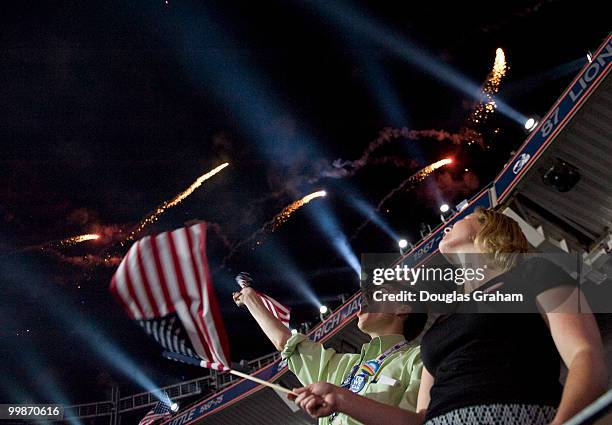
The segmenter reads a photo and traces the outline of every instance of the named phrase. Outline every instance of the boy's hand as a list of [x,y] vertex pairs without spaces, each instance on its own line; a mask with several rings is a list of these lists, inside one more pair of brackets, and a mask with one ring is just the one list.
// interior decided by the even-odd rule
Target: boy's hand
[[294,399],[295,403],[312,417],[316,418],[328,416],[338,410],[343,393],[346,390],[335,385],[325,382],[318,382],[307,386],[292,390],[299,396],[295,397],[290,395],[289,398]]
[[240,307],[244,306],[246,301],[250,298],[254,296],[256,293],[254,289],[250,287],[244,287],[241,291],[235,292],[232,294],[234,302],[235,302],[238,307]]

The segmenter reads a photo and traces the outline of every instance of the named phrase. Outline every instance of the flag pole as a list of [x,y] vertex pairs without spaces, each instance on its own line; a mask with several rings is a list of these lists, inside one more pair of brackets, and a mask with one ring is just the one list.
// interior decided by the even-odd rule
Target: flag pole
[[[270,382],[236,370],[225,368],[225,371],[227,371],[231,374],[257,383],[290,395],[297,396],[297,394],[290,390],[280,385],[276,384]],[[169,359],[205,368],[204,362],[195,358],[173,352],[163,351],[163,356]]]
[[279,391],[290,395],[297,396],[297,394],[290,390],[280,385],[269,382],[245,373],[244,373],[231,369],[230,368],[229,373],[260,384]]

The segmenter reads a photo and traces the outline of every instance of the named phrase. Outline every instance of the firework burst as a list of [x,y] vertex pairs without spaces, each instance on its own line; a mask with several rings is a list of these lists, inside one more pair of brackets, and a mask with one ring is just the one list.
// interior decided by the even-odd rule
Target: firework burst
[[494,112],[497,106],[493,97],[499,90],[502,80],[506,74],[508,68],[506,62],[504,51],[500,48],[497,48],[493,67],[486,80],[482,89],[483,97],[483,101],[476,106],[469,119],[472,124],[481,124],[487,120],[490,115]]
[[420,170],[409,178],[406,182],[401,184],[413,183],[420,182],[428,176],[434,171],[441,167],[452,163],[452,159],[446,157],[445,159],[438,161],[427,166]]
[[[398,186],[386,195],[378,204],[376,208],[376,212],[380,212],[384,204],[397,193],[405,190],[410,184],[414,184],[422,181],[436,170],[453,162],[451,158],[445,158],[429,165],[421,169],[406,179]],[[352,241],[370,221],[370,219],[366,219],[356,230],[351,237]]]
[[80,243],[88,241],[96,240],[100,239],[101,235],[97,234],[84,234],[71,237],[47,242],[35,245],[27,246],[11,252],[12,253],[26,252],[35,250],[39,250],[47,252],[56,249],[74,246]]
[[60,248],[73,246],[80,243],[88,241],[97,240],[101,237],[99,234],[83,234],[59,240],[57,240],[29,247],[23,248],[23,250],[40,249],[45,250],[49,248]]
[[70,238],[63,239],[60,241],[51,244],[60,247],[70,246],[75,245],[82,242],[90,241],[94,241],[100,239],[100,235],[93,233],[87,233],[83,235],[74,236]]
[[300,199],[295,201],[286,207],[269,222],[263,227],[264,231],[268,228],[270,232],[274,232],[278,227],[284,223],[290,218],[292,214],[304,205],[308,203],[315,198],[327,196],[325,191],[318,191],[305,196]]
[[76,244],[87,241],[96,240],[100,238],[100,235],[96,234],[82,234],[84,235],[80,235],[64,239],[56,243],[57,245],[58,246],[63,247],[76,245]]
[[279,213],[261,227],[250,236],[243,240],[236,243],[222,261],[221,267],[224,267],[227,261],[243,246],[255,241],[255,247],[261,244],[265,235],[265,234],[274,232],[292,216],[298,209],[307,204],[314,199],[321,197],[325,197],[327,195],[326,191],[322,190],[307,195],[300,199],[293,202],[287,206]]
[[392,197],[397,193],[404,190],[409,184],[417,183],[422,181],[434,171],[441,167],[452,163],[452,159],[446,158],[439,161],[433,163],[423,168],[412,175],[406,179],[397,187],[387,194],[379,203],[376,208],[376,211],[380,211],[384,204]]
[[162,205],[157,208],[144,219],[139,224],[135,230],[131,232],[125,241],[131,241],[148,225],[158,220],[160,215],[164,213],[168,209],[177,205],[189,196],[207,180],[229,165],[227,162],[222,164],[205,174],[201,176],[191,185],[184,191],[180,193],[169,201],[165,201]]

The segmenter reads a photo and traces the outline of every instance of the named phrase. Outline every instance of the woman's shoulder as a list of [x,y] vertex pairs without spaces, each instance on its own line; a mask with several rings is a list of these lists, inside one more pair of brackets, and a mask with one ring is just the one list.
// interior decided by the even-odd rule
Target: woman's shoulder
[[533,271],[548,270],[546,271],[555,270],[562,270],[559,266],[549,259],[545,257],[536,255],[529,255],[517,266],[526,271]]
[[531,285],[547,287],[567,285],[575,285],[575,279],[560,266],[548,258],[540,256],[531,256],[522,262],[517,266],[520,278],[529,281]]

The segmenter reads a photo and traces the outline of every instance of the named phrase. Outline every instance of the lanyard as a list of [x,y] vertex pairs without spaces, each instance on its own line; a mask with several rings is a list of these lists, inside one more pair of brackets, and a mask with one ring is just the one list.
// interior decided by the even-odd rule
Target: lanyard
[[[365,353],[362,354],[358,362],[351,370],[351,371],[343,381],[341,387],[346,388],[355,393],[359,393],[365,385],[367,376],[372,376],[372,380],[376,376],[382,364],[386,358],[398,351],[407,345],[408,341],[404,340],[391,347],[381,354],[375,359],[367,361],[362,363]],[[332,423],[338,413],[334,411],[329,417],[329,423]]]
[[353,380],[358,371],[360,371],[360,375],[372,376],[376,375],[385,359],[408,344],[408,341],[404,340],[391,347],[381,354],[375,359],[362,363],[363,357],[364,355],[361,356],[359,362],[353,367],[351,371],[344,380],[341,385],[341,387],[350,388]]

